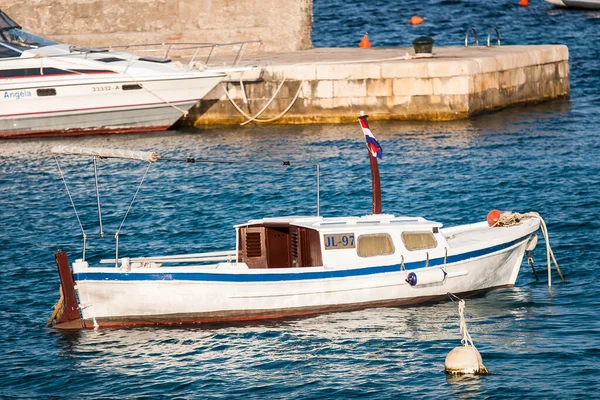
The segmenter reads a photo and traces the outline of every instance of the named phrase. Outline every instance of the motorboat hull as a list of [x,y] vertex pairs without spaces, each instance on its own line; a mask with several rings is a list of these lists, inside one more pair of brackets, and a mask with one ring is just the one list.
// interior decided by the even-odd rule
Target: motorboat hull
[[572,8],[585,9],[600,9],[600,1],[596,0],[547,0],[545,1],[555,6],[562,7]]
[[[302,316],[328,312],[348,311],[367,308],[406,306],[447,299],[448,292],[463,296],[470,296],[497,288],[514,286],[530,236],[538,229],[536,224],[519,230],[520,237],[493,246],[449,253],[446,257],[415,261],[396,264],[345,269],[320,267],[310,268],[289,268],[274,270],[239,269],[234,266],[215,271],[200,270],[190,271],[163,268],[122,271],[116,268],[111,272],[93,272],[93,267],[73,273],[81,310],[81,321],[62,325],[57,323],[56,328],[118,327],[136,325],[233,322]],[[441,268],[447,273],[441,282],[412,286],[406,280],[410,272],[420,272]]]
[[[91,79],[68,80],[37,82],[30,79],[9,85],[5,84],[0,91],[0,138],[10,138],[52,136],[63,136],[105,133],[144,132],[166,130],[171,126],[221,81],[222,75],[217,75],[182,78],[137,80],[120,76],[95,77]],[[56,91],[56,97],[41,97],[37,95],[39,89],[43,90],[50,87]],[[26,94],[18,98],[10,96],[15,93]],[[137,90],[122,90],[133,86]]]

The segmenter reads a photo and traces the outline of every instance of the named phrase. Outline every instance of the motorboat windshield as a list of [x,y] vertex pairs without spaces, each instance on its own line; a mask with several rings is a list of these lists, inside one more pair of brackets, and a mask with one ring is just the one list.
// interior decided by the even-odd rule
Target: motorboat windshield
[[0,11],[0,58],[11,57],[17,57],[23,52],[30,49],[34,49],[58,44],[59,43],[38,36],[30,33],[24,30],[7,15],[4,12]]

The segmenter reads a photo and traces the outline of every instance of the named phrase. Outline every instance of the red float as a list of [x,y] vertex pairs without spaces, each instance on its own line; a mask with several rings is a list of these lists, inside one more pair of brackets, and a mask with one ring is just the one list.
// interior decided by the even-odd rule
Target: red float
[[488,213],[487,218],[488,225],[491,227],[496,225],[500,217],[501,213],[501,211],[497,210],[493,210]]

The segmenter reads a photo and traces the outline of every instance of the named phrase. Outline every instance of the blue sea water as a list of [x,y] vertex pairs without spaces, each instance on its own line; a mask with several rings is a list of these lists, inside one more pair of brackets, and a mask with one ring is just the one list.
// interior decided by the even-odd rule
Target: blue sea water
[[[70,397],[83,398],[356,398],[600,398],[600,271],[600,248],[595,239],[600,211],[600,90],[600,12],[557,10],[538,0],[532,0],[528,8],[519,7],[516,1],[314,1],[313,44],[318,47],[356,45],[366,30],[373,46],[407,46],[418,35],[432,35],[438,45],[461,45],[466,27],[475,26],[484,37],[489,26],[498,26],[504,44],[563,43],[570,47],[571,99],[512,109],[455,122],[371,122],[371,127],[385,150],[381,168],[384,212],[425,217],[451,225],[482,220],[490,209],[540,212],[548,223],[552,244],[567,281],[562,285],[555,273],[552,292],[547,291],[543,245],[533,251],[541,279],[537,282],[525,262],[515,287],[467,301],[468,328],[492,375],[482,377],[447,377],[443,371],[445,355],[459,343],[457,305],[450,302],[419,307],[376,309],[246,325],[108,329],[63,333],[44,327],[58,296],[58,280],[52,252],[62,248],[74,259],[81,247],[80,230],[49,149],[66,139],[35,139],[0,142],[0,370],[3,375],[0,398]],[[87,137],[72,140],[79,145],[158,150],[163,156],[191,156],[229,160],[292,160],[291,166],[247,164],[164,164],[151,168],[133,210],[123,226],[121,254],[158,254],[230,249],[236,243],[231,226],[254,217],[315,213],[314,162],[322,163],[321,213],[325,215],[362,215],[370,212],[369,169],[358,124],[344,125],[230,127],[138,135]],[[106,231],[115,231],[144,171],[140,164],[112,160],[99,165]],[[60,165],[67,174],[86,231],[97,232],[92,171],[88,159]],[[89,255],[96,258],[113,247],[112,241],[92,242]],[[405,22],[414,14],[428,18],[422,26],[410,26]]]

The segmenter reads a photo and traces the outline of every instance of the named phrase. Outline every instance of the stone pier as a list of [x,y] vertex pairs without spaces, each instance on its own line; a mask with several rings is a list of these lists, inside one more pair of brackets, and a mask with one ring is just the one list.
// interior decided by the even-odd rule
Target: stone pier
[[458,119],[515,105],[530,104],[570,96],[568,50],[565,45],[536,45],[532,46],[454,47],[435,47],[432,58],[414,58],[414,50],[406,48],[323,48],[267,55],[262,59],[265,66],[262,81],[244,83],[243,89],[239,82],[222,83],[200,102],[184,120],[185,124],[201,127],[216,124],[239,124],[247,120],[233,105],[231,100],[248,115],[253,116],[269,103],[259,120],[285,124],[354,122],[359,111],[364,109],[373,119],[420,120],[447,120]]

